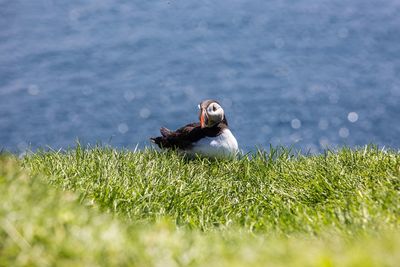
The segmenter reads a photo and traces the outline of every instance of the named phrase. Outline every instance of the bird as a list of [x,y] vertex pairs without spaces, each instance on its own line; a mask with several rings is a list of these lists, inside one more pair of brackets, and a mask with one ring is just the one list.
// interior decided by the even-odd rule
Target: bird
[[238,143],[231,131],[228,127],[228,123],[223,109],[218,101],[209,99],[203,101],[198,105],[199,111],[199,122],[191,123],[184,126],[174,131],[164,127],[160,128],[161,136],[149,138],[154,143],[161,149],[174,149],[184,153],[186,155],[193,157],[197,155],[201,157],[216,158],[235,158],[238,154],[239,150]]

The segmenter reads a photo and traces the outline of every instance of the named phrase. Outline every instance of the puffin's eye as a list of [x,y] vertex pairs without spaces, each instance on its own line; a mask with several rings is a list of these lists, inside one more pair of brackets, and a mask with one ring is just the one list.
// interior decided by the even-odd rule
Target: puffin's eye
[[215,113],[216,109],[216,107],[217,106],[213,105],[212,109]]

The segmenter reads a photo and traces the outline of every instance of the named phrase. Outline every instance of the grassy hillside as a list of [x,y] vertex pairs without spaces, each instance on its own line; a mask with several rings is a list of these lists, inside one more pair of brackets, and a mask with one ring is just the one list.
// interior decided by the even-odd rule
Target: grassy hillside
[[400,153],[392,151],[383,151],[370,146],[356,151],[345,149],[316,156],[293,155],[285,149],[271,149],[271,153],[261,153],[233,161],[211,161],[206,159],[186,160],[172,152],[160,153],[153,151],[129,152],[100,147],[86,149],[79,147],[62,153],[54,151],[33,154],[21,161],[9,156],[0,156],[0,265],[51,265],[55,264],[160,266],[242,266],[246,265],[301,266],[395,266],[400,260]]

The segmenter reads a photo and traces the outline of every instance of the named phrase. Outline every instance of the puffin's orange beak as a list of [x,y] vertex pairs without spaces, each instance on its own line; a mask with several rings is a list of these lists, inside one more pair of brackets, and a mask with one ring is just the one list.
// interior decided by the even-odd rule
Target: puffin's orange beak
[[200,122],[201,128],[205,128],[206,127],[205,122],[205,116],[204,111],[202,108],[200,115]]

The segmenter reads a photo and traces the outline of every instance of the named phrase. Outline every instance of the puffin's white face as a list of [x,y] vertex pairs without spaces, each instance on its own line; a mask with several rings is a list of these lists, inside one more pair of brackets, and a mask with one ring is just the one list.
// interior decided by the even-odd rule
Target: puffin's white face
[[224,111],[221,106],[217,103],[215,102],[211,102],[207,107],[203,108],[201,106],[203,105],[199,105],[200,111],[200,119],[201,127],[203,128],[207,127],[211,127],[220,122],[224,119]]

